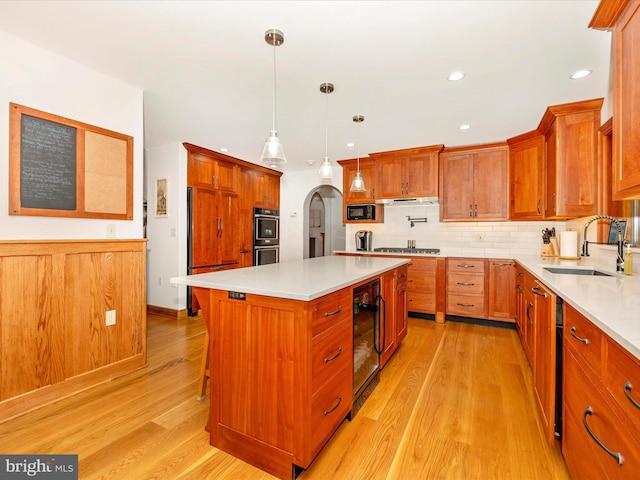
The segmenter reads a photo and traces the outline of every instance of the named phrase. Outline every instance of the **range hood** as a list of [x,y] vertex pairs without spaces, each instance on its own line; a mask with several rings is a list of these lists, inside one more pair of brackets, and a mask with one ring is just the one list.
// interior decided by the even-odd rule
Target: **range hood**
[[374,202],[377,204],[381,204],[389,206],[416,205],[439,205],[439,198],[434,196],[435,197],[421,197],[409,198],[387,199],[378,199]]

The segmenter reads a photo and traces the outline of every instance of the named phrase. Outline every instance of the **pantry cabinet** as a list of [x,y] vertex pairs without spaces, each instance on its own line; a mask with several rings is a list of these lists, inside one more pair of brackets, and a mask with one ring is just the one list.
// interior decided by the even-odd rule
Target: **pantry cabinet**
[[544,216],[548,219],[557,219],[583,217],[597,214],[598,191],[597,186],[597,133],[600,126],[600,111],[604,99],[596,99],[548,107],[537,129],[545,138],[545,160],[546,164]]
[[438,197],[438,155],[444,145],[434,145],[423,147],[369,154],[377,163],[377,199],[391,199],[421,197]]
[[441,204],[440,213],[441,221],[496,221],[508,219],[508,148],[505,143],[469,147],[445,148],[440,155],[440,176]]
[[640,86],[638,82],[640,75],[640,0],[616,1],[606,0],[601,2],[589,26],[596,29],[612,30],[613,96],[613,191],[615,199],[640,199],[640,103],[637,99],[640,94]]
[[506,140],[509,146],[509,216],[510,220],[543,220],[544,187],[545,183],[544,172],[544,155],[545,141],[544,137],[536,130]]

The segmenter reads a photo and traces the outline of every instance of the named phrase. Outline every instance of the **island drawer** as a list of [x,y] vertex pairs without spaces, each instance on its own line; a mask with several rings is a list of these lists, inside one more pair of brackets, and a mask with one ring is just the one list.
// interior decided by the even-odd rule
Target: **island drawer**
[[419,293],[412,291],[410,288],[407,295],[407,307],[408,311],[414,311],[430,313],[435,313],[436,309],[436,297],[435,293]]
[[326,329],[346,319],[352,320],[352,312],[353,294],[351,288],[346,288],[332,294],[327,295],[313,305],[312,326],[312,336],[315,336],[322,332]]
[[484,286],[485,278],[484,274],[454,273],[450,272],[447,276],[447,292],[467,294],[477,294],[482,295],[484,291]]
[[600,330],[591,322],[567,303],[565,301],[564,306],[564,336],[569,347],[585,361],[599,378],[602,374],[602,348],[603,336]]
[[608,360],[604,365],[603,381],[606,388],[628,417],[634,424],[638,432],[640,432],[640,363],[622,350],[616,343],[607,338],[608,350]]
[[311,408],[312,456],[315,456],[351,410],[353,398],[352,385],[353,372],[350,366],[346,366],[328,383],[323,386],[320,390],[313,395]]
[[450,258],[447,258],[447,271],[450,272],[480,273],[484,274],[485,268],[485,260],[481,259]]
[[315,392],[326,383],[339,371],[343,368],[351,366],[353,357],[353,322],[346,320],[340,322],[339,326],[329,329],[318,335],[313,339],[311,352],[312,360],[312,391]]

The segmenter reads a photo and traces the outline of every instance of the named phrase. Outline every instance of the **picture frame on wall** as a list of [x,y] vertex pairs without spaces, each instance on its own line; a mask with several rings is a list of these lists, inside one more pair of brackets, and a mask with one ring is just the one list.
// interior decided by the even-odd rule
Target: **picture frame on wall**
[[157,217],[168,217],[168,178],[160,178],[156,179],[155,190],[155,200],[156,198],[155,215]]

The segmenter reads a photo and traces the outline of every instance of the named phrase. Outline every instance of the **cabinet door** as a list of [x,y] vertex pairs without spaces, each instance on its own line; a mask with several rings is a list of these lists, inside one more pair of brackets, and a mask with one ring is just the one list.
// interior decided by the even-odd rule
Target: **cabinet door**
[[537,284],[533,288],[535,299],[535,322],[534,375],[534,390],[538,408],[548,443],[553,444],[555,437],[555,387],[556,365],[556,328],[555,321],[556,295],[541,285]]
[[350,161],[341,162],[343,169],[343,191],[345,204],[353,204],[372,203],[375,201],[377,182],[377,165],[372,159],[360,159],[360,172],[365,184],[365,192],[351,192],[350,187],[357,170],[357,161],[350,160]]
[[397,280],[396,272],[392,271],[384,274],[382,278],[382,294],[384,301],[384,307],[381,313],[381,321],[384,327],[384,349],[380,356],[380,368],[383,368],[397,348],[396,335],[397,337],[396,316],[396,300],[395,296]]
[[214,186],[218,190],[227,192],[236,193],[238,189],[239,167],[234,164],[222,161],[216,161],[215,167]]
[[249,169],[241,169],[239,175],[239,191],[243,193],[238,196],[238,213],[236,221],[237,225],[239,267],[247,267],[253,265],[253,209],[255,202],[255,198],[253,194],[256,190],[255,187],[253,171]]
[[508,164],[508,151],[506,147],[499,149],[493,149],[474,154],[474,216],[476,220],[508,220],[508,184],[507,180]]
[[197,186],[210,188],[214,188],[214,161],[211,159],[204,156],[195,154],[196,155],[189,155],[188,160],[188,186]]
[[638,82],[640,75],[640,6],[639,2],[630,2],[618,20],[612,37],[615,60],[614,65],[614,106],[614,139],[613,152],[614,160],[613,164],[614,194],[616,199],[631,198],[640,198],[640,104],[638,100],[640,89]]
[[438,160],[439,156],[437,152],[414,156],[406,158],[404,162],[404,181],[406,185],[405,196],[414,197],[419,197],[438,196]]
[[253,182],[255,194],[255,206],[264,208],[279,209],[280,197],[280,177],[256,171],[253,174]]
[[397,269],[396,279],[395,304],[396,340],[396,345],[399,345],[402,340],[406,337],[408,331],[407,316],[408,318],[407,295],[407,267],[405,266]]
[[538,134],[533,138],[528,138],[520,142],[510,143],[509,148],[510,208],[510,220],[541,220],[543,216],[544,172],[544,136]]
[[218,264],[218,256],[217,245],[218,247],[219,222],[217,214],[217,192],[209,188],[193,187],[193,198],[192,196],[193,208],[192,242],[192,262],[193,266],[202,266]]
[[239,259],[240,242],[240,238],[238,230],[238,219],[237,196],[236,194],[225,192],[218,192],[217,207],[218,229],[218,263],[227,264],[238,263]]
[[378,182],[379,198],[398,198],[405,195],[404,186],[405,188],[405,182],[403,169],[404,159],[402,158],[389,158],[379,162],[378,167]]
[[511,322],[515,321],[516,298],[508,292],[514,292],[516,281],[516,271],[514,262],[507,260],[490,260],[489,265],[489,318],[496,320],[506,321]]
[[441,189],[442,193],[441,200],[441,220],[472,220],[474,200],[473,195],[474,182],[473,177],[473,170],[474,164],[472,155],[467,153],[462,154],[441,154],[442,184]]

